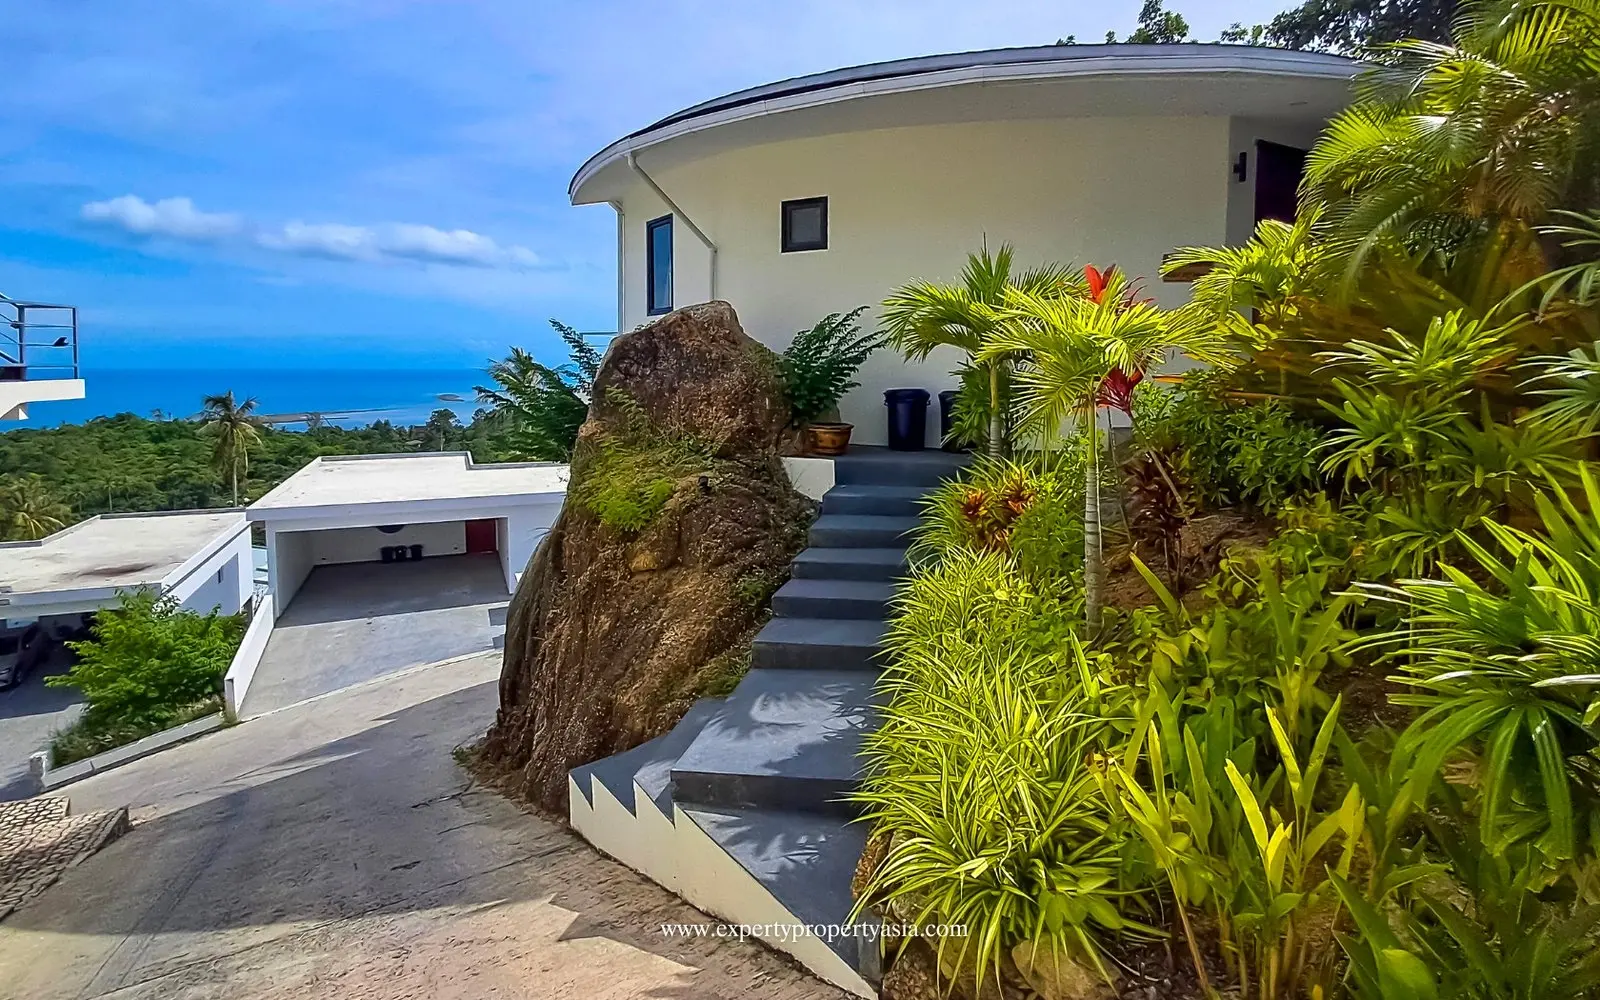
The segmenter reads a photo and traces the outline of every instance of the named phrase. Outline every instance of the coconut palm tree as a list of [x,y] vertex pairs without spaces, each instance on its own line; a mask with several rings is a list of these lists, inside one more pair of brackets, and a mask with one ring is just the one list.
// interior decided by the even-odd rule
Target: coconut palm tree
[[72,510],[52,494],[41,477],[37,475],[0,477],[0,540],[33,540],[42,538],[62,528],[72,517]]
[[495,383],[494,387],[474,386],[477,401],[489,405],[491,418],[507,432],[508,442],[520,457],[536,460],[569,461],[580,427],[586,418],[592,390],[602,358],[601,353],[571,327],[552,319],[551,325],[569,349],[569,363],[555,367],[545,366],[520,347],[513,347],[506,358],[491,362],[486,372]]
[[1134,286],[1114,268],[1102,272],[1090,266],[1084,270],[1084,295],[1040,294],[1016,287],[1007,294],[1000,324],[979,356],[1021,357],[1016,376],[1024,408],[1023,422],[1048,440],[1069,424],[1075,424],[1087,447],[1084,527],[1086,616],[1091,629],[1100,624],[1103,581],[1101,496],[1098,412],[1104,406],[1130,410],[1132,392],[1147,372],[1181,353],[1201,363],[1224,365],[1233,362],[1226,334],[1213,322],[1201,322],[1193,311],[1163,309],[1136,294]]
[[248,474],[248,456],[250,449],[259,445],[261,420],[255,413],[257,400],[253,397],[237,402],[233,390],[221,394],[204,396],[201,421],[205,431],[216,439],[213,452],[213,463],[219,473],[230,476],[233,502],[236,507],[240,501],[240,479]]
[[1307,202],[1325,207],[1327,225],[1347,254],[1346,280],[1351,282],[1373,251],[1391,245],[1446,251],[1495,233],[1512,233],[1520,251],[1505,262],[1525,281],[1544,271],[1545,253],[1534,231],[1557,208],[1591,210],[1600,199],[1600,0],[1482,0],[1462,8],[1452,45],[1412,40],[1385,47],[1381,65],[1361,76],[1357,102],[1334,119],[1308,159],[1304,192]]
[[1040,298],[1081,292],[1078,273],[1060,264],[1048,264],[1014,275],[1014,250],[1004,243],[992,256],[986,247],[970,255],[956,284],[941,284],[921,280],[913,281],[892,292],[883,303],[883,322],[891,345],[912,360],[923,361],[939,346],[954,346],[975,359],[982,353],[989,375],[989,419],[988,452],[997,458],[1006,452],[1006,407],[1001,388],[1014,355],[990,349],[991,342],[1005,320],[1002,313],[1009,292],[1018,291]]

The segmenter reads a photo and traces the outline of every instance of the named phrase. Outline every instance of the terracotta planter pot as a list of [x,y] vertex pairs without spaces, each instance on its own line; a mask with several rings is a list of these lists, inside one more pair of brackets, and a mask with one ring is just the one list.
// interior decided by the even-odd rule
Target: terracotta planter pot
[[808,426],[808,438],[811,450],[814,454],[833,456],[845,454],[849,444],[853,425],[846,423],[813,423]]

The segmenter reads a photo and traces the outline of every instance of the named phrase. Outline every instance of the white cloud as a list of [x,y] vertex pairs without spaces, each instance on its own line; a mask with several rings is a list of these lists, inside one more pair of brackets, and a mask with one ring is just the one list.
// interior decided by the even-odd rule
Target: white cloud
[[265,230],[257,234],[256,243],[265,248],[306,256],[353,260],[374,260],[378,258],[373,231],[366,227],[330,223],[310,224],[298,221],[292,221],[275,230]]
[[201,212],[188,197],[167,198],[151,203],[131,194],[107,200],[87,203],[81,208],[81,217],[88,221],[114,226],[139,235],[168,237],[181,240],[200,242],[212,241],[235,234],[242,228],[239,217],[233,214]]
[[365,261],[401,260],[462,266],[494,268],[527,268],[539,265],[539,258],[533,251],[521,246],[503,246],[490,237],[466,229],[444,230],[426,225],[398,223],[372,227],[332,223],[310,224],[294,220],[278,229],[260,231],[255,241],[262,247],[306,256]]
[[187,197],[167,198],[151,204],[132,194],[87,204],[80,210],[84,220],[116,227],[137,235],[166,237],[187,242],[210,243],[237,236],[262,249],[305,257],[378,263],[401,261],[496,269],[525,269],[540,266],[540,257],[524,246],[504,245],[485,235],[464,229],[446,230],[414,223],[393,223],[376,226],[291,221],[278,226],[248,227],[237,214],[200,212]]

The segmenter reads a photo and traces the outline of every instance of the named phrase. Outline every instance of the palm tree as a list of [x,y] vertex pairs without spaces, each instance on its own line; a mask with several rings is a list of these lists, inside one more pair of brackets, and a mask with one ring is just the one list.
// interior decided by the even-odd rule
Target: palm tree
[[238,506],[240,499],[239,487],[241,476],[248,473],[248,456],[250,449],[260,444],[260,418],[254,414],[258,402],[253,396],[237,403],[233,391],[229,390],[223,394],[204,396],[201,421],[206,432],[216,438],[213,454],[213,463],[217,470],[231,477],[233,505]]
[[1600,0],[1484,0],[1466,7],[1456,24],[1454,45],[1412,40],[1385,47],[1384,63],[1361,77],[1357,102],[1335,118],[1307,160],[1306,201],[1326,208],[1328,228],[1347,255],[1346,282],[1351,282],[1372,251],[1391,245],[1446,251],[1495,233],[1513,235],[1520,251],[1505,262],[1527,280],[1544,271],[1545,255],[1533,230],[1555,209],[1592,209],[1600,199]]
[[1006,407],[1001,388],[1014,355],[988,349],[1004,321],[1003,311],[1009,292],[1016,291],[1039,297],[1070,294],[1080,290],[1075,272],[1060,264],[1046,264],[1013,277],[1014,250],[1005,243],[992,256],[986,247],[970,256],[956,284],[944,285],[921,280],[911,282],[894,291],[883,303],[883,320],[890,344],[911,360],[923,361],[939,346],[954,346],[976,359],[982,354],[989,373],[989,420],[988,451],[992,456],[1001,457],[1006,449]]
[[1023,422],[1048,440],[1071,421],[1084,436],[1087,449],[1084,526],[1084,580],[1087,620],[1091,629],[1099,626],[1103,585],[1102,532],[1098,413],[1103,406],[1131,409],[1131,393],[1148,371],[1180,353],[1202,363],[1225,365],[1233,360],[1226,334],[1213,322],[1199,321],[1195,312],[1166,310],[1136,296],[1132,285],[1114,268],[1103,273],[1090,266],[1084,270],[1086,294],[1071,296],[1037,293],[1018,288],[1007,293],[1002,322],[979,357],[1002,356],[1023,358],[1016,374],[1024,405]]
[[571,327],[552,319],[551,324],[569,349],[570,363],[553,368],[537,362],[526,350],[514,346],[507,358],[491,362],[486,372],[495,383],[494,387],[474,386],[477,401],[489,405],[491,418],[509,432],[510,443],[521,456],[532,460],[569,461],[580,428],[587,415],[592,389],[601,361],[601,354]]
[[62,528],[73,516],[71,509],[52,495],[41,476],[31,475],[0,477],[0,540],[33,540],[42,538]]

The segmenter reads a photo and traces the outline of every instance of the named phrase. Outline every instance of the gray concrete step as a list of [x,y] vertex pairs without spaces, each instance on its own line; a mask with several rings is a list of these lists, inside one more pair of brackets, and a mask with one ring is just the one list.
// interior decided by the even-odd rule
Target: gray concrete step
[[896,585],[889,581],[802,578],[789,580],[774,593],[771,603],[773,612],[778,617],[882,620],[886,616],[889,603],[897,591]]
[[876,670],[885,624],[880,620],[788,618],[773,618],[758,634],[753,645],[752,667],[762,669]]
[[893,517],[874,515],[856,515],[822,514],[811,524],[809,539],[811,546],[842,548],[884,547],[906,547],[910,541],[909,534],[918,524],[916,517]]
[[670,818],[672,813],[668,790],[671,766],[692,742],[707,722],[720,708],[724,699],[701,699],[694,704],[679,723],[667,733],[632,749],[574,769],[569,773],[587,799],[593,804],[591,778],[597,780],[631,813],[638,816],[634,784],[636,780],[664,816]]
[[672,768],[672,795],[676,804],[729,808],[769,808],[852,817],[859,809],[841,799],[859,786],[860,765],[855,757],[863,735],[878,726],[877,710],[883,696],[874,690],[875,673],[858,671],[784,670],[751,669],[718,712],[708,722]]
[[791,565],[791,577],[802,579],[865,580],[889,581],[905,577],[908,572],[906,552],[901,548],[808,548],[799,553]]
[[[865,846],[868,827],[836,817],[772,810],[685,807],[684,813],[735,860],[801,923],[814,926],[844,925],[852,907],[851,884],[855,866]],[[877,980],[879,942],[874,937],[841,935],[827,942],[830,949],[870,981]]]
[[927,487],[915,486],[860,485],[839,485],[829,490],[822,498],[821,514],[858,514],[903,517],[916,517],[920,512],[922,502],[928,491]]
[[845,485],[874,484],[878,485],[931,487],[955,475],[968,464],[971,456],[932,450],[898,452],[876,447],[853,447],[847,454],[834,459],[835,483]]

